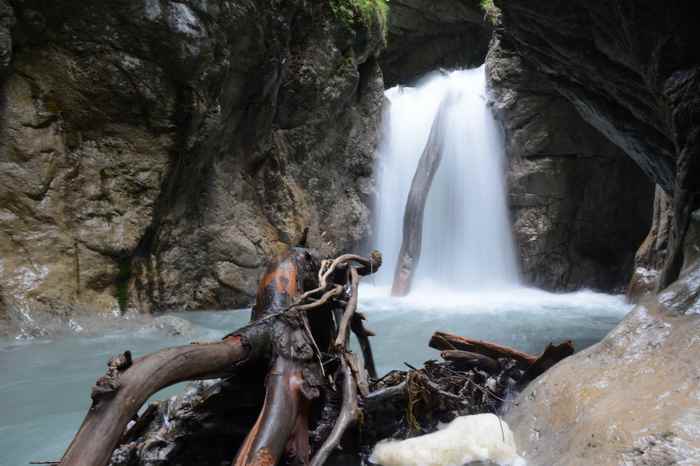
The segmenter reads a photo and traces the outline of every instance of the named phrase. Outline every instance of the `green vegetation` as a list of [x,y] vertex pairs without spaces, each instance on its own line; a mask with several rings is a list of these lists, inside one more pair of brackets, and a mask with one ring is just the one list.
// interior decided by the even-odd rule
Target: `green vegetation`
[[389,9],[388,0],[329,0],[332,11],[337,18],[349,27],[352,28],[358,25],[358,23],[363,24],[368,27],[375,21],[378,21],[383,34],[386,36],[388,28],[388,15]]
[[480,0],[480,5],[484,13],[486,18],[491,24],[495,24],[499,15],[500,15],[500,10],[495,5],[493,0]]

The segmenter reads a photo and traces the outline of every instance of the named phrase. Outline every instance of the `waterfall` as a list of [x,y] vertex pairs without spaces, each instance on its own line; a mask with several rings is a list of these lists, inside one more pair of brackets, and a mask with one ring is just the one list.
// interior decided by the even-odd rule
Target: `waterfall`
[[484,65],[475,69],[455,71],[444,74],[434,73],[425,78],[415,87],[394,87],[385,93],[391,104],[383,124],[383,139],[378,156],[378,190],[376,218],[377,247],[384,254],[385,263],[377,284],[386,285],[391,283],[401,243],[404,211],[409,188],[439,105],[443,98],[452,99],[446,121],[443,159],[433,181],[427,201],[424,216],[422,256],[416,274],[415,288],[439,285],[455,291],[472,291],[517,286],[519,281],[517,264],[507,209],[502,135],[487,105]]

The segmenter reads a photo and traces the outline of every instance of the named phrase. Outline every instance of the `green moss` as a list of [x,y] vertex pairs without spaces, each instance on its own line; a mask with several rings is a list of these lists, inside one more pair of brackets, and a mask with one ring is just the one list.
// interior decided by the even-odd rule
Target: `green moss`
[[362,24],[369,28],[374,21],[378,21],[383,34],[385,38],[388,30],[388,19],[389,7],[388,0],[329,0],[331,8],[337,19],[338,19],[350,28]]
[[123,314],[127,311],[128,305],[128,287],[131,276],[131,262],[129,257],[119,259],[118,264],[118,271],[116,279],[116,296],[120,310]]
[[500,9],[495,5],[493,0],[480,0],[480,5],[483,11],[484,11],[485,17],[491,24],[495,24],[500,14]]

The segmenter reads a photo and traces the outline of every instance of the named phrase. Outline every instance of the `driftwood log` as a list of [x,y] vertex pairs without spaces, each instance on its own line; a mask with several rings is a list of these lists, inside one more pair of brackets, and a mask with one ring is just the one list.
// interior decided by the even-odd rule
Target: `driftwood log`
[[[374,443],[386,437],[400,438],[429,432],[458,415],[498,411],[509,392],[523,386],[574,350],[570,342],[548,348],[538,357],[490,343],[437,332],[429,344],[441,350],[446,363],[426,362],[425,367],[404,372],[394,371],[377,380],[369,337],[374,334],[364,327],[364,316],[356,310],[360,277],[374,272],[381,266],[381,255],[375,252],[368,258],[349,254],[321,262],[311,250],[294,248],[270,265],[261,280],[249,324],[225,336],[222,341],[170,348],[135,359],[128,351],[110,360],[106,376],[99,378],[92,391],[92,405],[59,465],[128,466],[151,464],[180,464],[249,466],[300,465],[322,466],[338,460],[340,448],[353,459],[366,458]],[[136,415],[144,401],[159,389],[184,380],[200,380],[178,400],[151,404],[140,416]],[[350,332],[357,336],[361,349],[359,356],[348,350]]]
[[444,135],[450,100],[450,96],[446,95],[441,102],[431,127],[427,143],[420,158],[413,178],[408,196],[404,213],[402,242],[396,266],[392,288],[392,296],[404,296],[408,294],[411,288],[416,270],[419,264],[422,246],[423,221],[425,206],[435,174],[439,167],[443,155]]
[[437,332],[433,334],[428,345],[432,348],[440,350],[459,350],[477,353],[493,358],[509,358],[521,363],[529,366],[535,362],[538,357],[508,347],[485,341],[475,340],[444,332]]
[[[189,345],[167,349],[133,360],[130,351],[111,360],[106,375],[98,380],[92,391],[92,404],[81,426],[60,462],[64,466],[96,466],[107,465],[115,448],[131,435],[126,428],[144,402],[158,390],[181,381],[217,378],[244,378],[262,367],[269,367],[265,380],[265,398],[258,418],[239,449],[234,465],[275,465],[284,454],[298,459],[301,464],[308,464],[310,452],[308,423],[311,405],[328,386],[328,370],[338,371],[343,385],[344,407],[333,431],[311,463],[320,465],[337,443],[345,428],[357,418],[357,380],[364,377],[353,373],[352,368],[375,367],[371,359],[360,365],[346,349],[349,331],[354,331],[362,341],[364,358],[372,358],[367,337],[371,334],[355,316],[359,277],[375,272],[381,265],[381,255],[376,251],[368,258],[355,255],[343,255],[332,261],[319,261],[310,250],[295,248],[269,266],[260,283],[250,324],[226,336],[221,342]],[[341,313],[335,312],[344,299],[347,304]],[[340,323],[335,320],[336,314],[343,314]]]
[[429,346],[435,349],[442,350],[441,356],[446,360],[459,365],[478,368],[493,372],[500,370],[499,359],[508,359],[514,361],[524,372],[518,378],[516,388],[520,390],[533,380],[560,361],[574,353],[573,342],[569,340],[557,345],[549,344],[540,356],[531,355],[512,348],[485,341],[471,339],[444,332],[435,332],[430,339]]

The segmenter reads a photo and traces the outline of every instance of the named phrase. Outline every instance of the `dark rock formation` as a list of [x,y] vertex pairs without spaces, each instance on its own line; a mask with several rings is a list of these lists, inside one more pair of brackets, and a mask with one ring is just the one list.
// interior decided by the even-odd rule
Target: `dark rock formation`
[[449,68],[472,67],[482,64],[485,58],[491,33],[491,25],[486,18],[478,0],[457,1],[453,0],[391,0],[390,5],[388,45],[380,60],[386,86],[389,87],[398,84],[408,84],[425,74],[438,68]]
[[629,279],[636,249],[648,231],[654,187],[630,158],[582,119],[575,108],[523,61],[497,34],[492,42],[487,58],[487,73],[494,113],[504,128],[509,167],[508,174],[509,196],[513,219],[515,239],[520,253],[522,273],[527,282],[548,289],[572,289],[586,287],[602,290],[622,289]]
[[667,251],[672,219],[671,198],[661,188],[657,186],[655,194],[651,228],[635,255],[633,274],[627,289],[627,298],[633,302],[637,302],[644,296],[656,290],[659,276],[667,256]]
[[58,311],[78,307],[108,309],[221,308],[248,304],[264,258],[298,241],[306,227],[310,244],[329,254],[348,248],[368,234],[368,200],[373,190],[372,163],[384,86],[375,57],[384,42],[379,15],[338,16],[327,2],[285,2],[234,0],[218,2],[147,0],[97,1],[0,1],[0,73],[2,80],[0,175],[0,308],[17,305]]
[[637,2],[630,0],[612,2],[580,0],[572,1],[555,0],[539,2],[497,0],[496,4],[501,10],[503,39],[562,96],[572,103],[585,120],[604,134],[637,163],[651,180],[672,196],[673,216],[666,263],[659,279],[661,289],[677,278],[684,262],[682,245],[690,224],[690,214],[700,206],[700,122],[700,51],[695,44],[700,43],[700,31],[691,19],[697,16],[693,2]]

